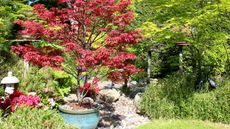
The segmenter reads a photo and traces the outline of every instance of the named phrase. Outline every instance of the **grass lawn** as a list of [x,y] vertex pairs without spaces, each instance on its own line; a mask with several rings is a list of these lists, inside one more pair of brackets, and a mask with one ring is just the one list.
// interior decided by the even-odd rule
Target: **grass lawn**
[[154,120],[154,122],[148,123],[144,125],[142,125],[136,128],[137,129],[230,129],[230,125],[223,124],[219,123],[213,123],[206,121],[190,120]]

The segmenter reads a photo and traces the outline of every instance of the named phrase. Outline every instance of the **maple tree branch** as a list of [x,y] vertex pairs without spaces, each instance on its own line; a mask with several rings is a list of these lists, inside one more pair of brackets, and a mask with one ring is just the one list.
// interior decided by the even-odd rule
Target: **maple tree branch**
[[96,28],[96,24],[95,26],[93,26],[91,33],[89,36],[88,41],[87,39],[87,43],[90,43],[90,41],[93,35]]

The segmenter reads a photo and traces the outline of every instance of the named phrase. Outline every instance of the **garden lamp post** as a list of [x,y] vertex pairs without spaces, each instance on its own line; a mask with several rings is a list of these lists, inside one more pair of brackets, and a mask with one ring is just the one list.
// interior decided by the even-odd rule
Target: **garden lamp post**
[[15,88],[15,84],[16,84],[20,82],[18,78],[14,76],[13,76],[12,72],[8,72],[8,76],[3,78],[1,81],[1,84],[5,85],[5,93],[8,94],[8,95],[13,93]]
[[151,74],[152,68],[151,70],[152,64],[152,60],[151,62],[152,58],[152,52],[159,53],[161,51],[161,47],[165,46],[163,45],[165,44],[157,43],[159,44],[155,44],[151,47],[150,48],[148,51],[148,55],[147,58],[148,62],[147,75],[148,75],[147,80],[147,84],[151,83],[150,82]]
[[177,42],[176,45],[179,46],[180,51],[179,49],[180,53],[179,54],[179,68],[182,72],[183,70],[183,48],[184,46],[188,46],[191,44],[184,42]]

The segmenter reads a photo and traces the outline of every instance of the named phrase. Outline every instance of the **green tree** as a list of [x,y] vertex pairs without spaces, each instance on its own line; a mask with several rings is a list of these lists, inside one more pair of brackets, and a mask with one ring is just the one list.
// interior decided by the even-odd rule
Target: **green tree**
[[10,41],[16,38],[17,26],[14,25],[14,20],[19,19],[24,19],[28,17],[31,17],[32,19],[33,13],[31,10],[32,8],[28,5],[26,0],[0,0],[0,75],[5,75],[2,73],[5,73],[8,69],[9,66],[13,67],[12,66],[12,64],[15,64],[15,60],[14,60],[13,56],[9,50],[9,46],[10,46],[12,42]]
[[28,5],[26,5],[26,1],[24,0],[1,0],[0,3],[0,43],[6,42],[10,39],[14,38],[15,35],[14,30],[15,29],[13,25],[14,20],[19,19],[25,19],[26,17],[30,17],[32,14],[31,7]]
[[[228,0],[160,0],[135,0],[135,6],[137,17],[136,26],[142,29],[144,35],[146,39],[137,49],[140,54],[140,57],[146,57],[146,50],[154,45],[159,43],[164,44],[164,47],[159,48],[163,54],[170,48],[175,47],[176,42],[186,41],[192,45],[186,48],[183,52],[187,55],[185,58],[185,64],[187,69],[194,72],[199,71],[207,71],[214,74],[220,74],[226,71],[226,67],[229,62],[229,45],[230,23],[230,1]],[[164,62],[160,55],[155,53],[153,57],[155,57],[153,60],[158,62],[154,62],[155,68],[155,73],[160,72],[161,68],[160,64],[168,63],[172,65],[176,59],[174,57],[173,59],[167,58],[168,62]],[[167,56],[170,57],[170,52]]]

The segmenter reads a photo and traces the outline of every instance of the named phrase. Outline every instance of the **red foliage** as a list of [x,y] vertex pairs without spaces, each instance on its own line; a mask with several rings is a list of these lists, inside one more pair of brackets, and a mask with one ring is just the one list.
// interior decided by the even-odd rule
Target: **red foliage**
[[133,74],[141,70],[128,62],[135,59],[135,55],[127,51],[127,48],[138,43],[142,38],[138,30],[131,30],[125,29],[130,25],[134,18],[133,12],[127,8],[131,4],[131,0],[62,0],[58,0],[58,3],[65,7],[60,9],[54,8],[46,9],[44,5],[40,4],[34,5],[34,9],[40,19],[44,20],[46,22],[28,21],[17,20],[16,23],[22,26],[24,29],[20,31],[21,34],[28,35],[37,39],[41,39],[50,42],[63,46],[64,50],[49,49],[48,53],[46,47],[38,48],[31,45],[18,45],[12,46],[12,50],[20,56],[28,61],[29,61],[42,67],[49,66],[56,68],[62,68],[61,63],[64,62],[63,53],[74,53],[74,59],[78,65],[77,73],[86,72],[93,69],[96,70],[105,67],[111,68],[107,76],[114,80],[119,78],[126,79]]
[[91,93],[92,94],[97,93],[95,94],[99,94],[100,88],[99,90],[98,83],[100,80],[99,78],[94,78],[90,84],[89,82],[85,83],[82,87],[81,85],[80,88],[81,91],[86,93],[87,92]]
[[[14,52],[26,60],[30,62],[32,62],[38,65],[43,67],[48,66],[50,66],[56,68],[60,68],[60,65],[63,61],[64,60],[62,56],[59,56],[58,51],[55,55],[56,52],[53,51],[48,54],[46,54],[40,50],[35,48],[35,47],[25,44],[27,45],[19,45],[13,46],[11,47]],[[45,48],[44,46],[43,51],[48,49],[47,47]]]
[[11,103],[13,99],[20,96],[21,95],[23,95],[23,93],[22,93],[18,90],[14,90],[14,93],[9,96],[9,98],[5,99],[6,100],[2,99],[0,101],[0,109],[5,110],[9,107],[10,107]]
[[29,96],[23,95],[18,96],[20,97],[16,97],[12,99],[10,103],[11,108],[11,112],[12,111],[16,110],[17,107],[22,107],[26,106],[30,107],[34,107],[39,104],[41,100],[40,99],[38,96],[28,95]]
[[9,98],[5,99],[6,100],[2,99],[0,101],[0,109],[5,110],[8,108],[12,109],[10,110],[12,111],[16,110],[17,107],[21,107],[25,106],[34,107],[39,104],[41,100],[40,99],[38,96],[34,96],[30,95],[27,96],[23,94],[23,93],[18,90],[14,90],[14,93],[9,95]]

